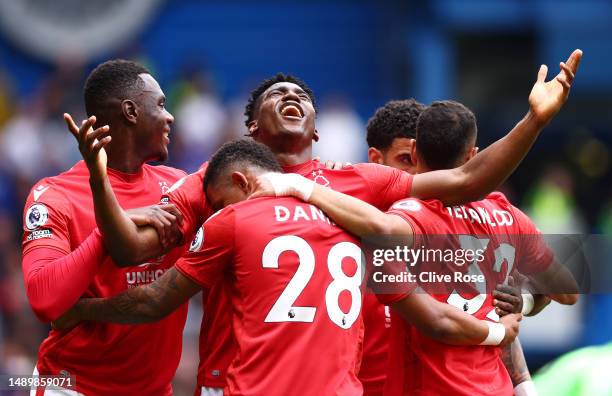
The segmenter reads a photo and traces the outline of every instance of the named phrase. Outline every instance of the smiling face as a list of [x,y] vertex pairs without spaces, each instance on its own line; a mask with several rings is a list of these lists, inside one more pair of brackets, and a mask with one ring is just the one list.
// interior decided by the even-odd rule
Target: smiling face
[[249,125],[249,130],[255,140],[266,145],[275,151],[276,146],[286,148],[288,144],[296,150],[312,146],[312,140],[319,140],[315,127],[315,110],[311,98],[299,85],[287,82],[280,82],[271,86],[259,97],[254,119]]
[[147,161],[165,161],[168,157],[168,150],[170,127],[174,121],[174,117],[166,110],[165,105],[166,99],[164,94],[156,80],[149,74],[139,74],[140,78],[144,81],[144,86],[141,93],[136,96],[138,108],[138,123],[137,134],[138,148],[143,154]]

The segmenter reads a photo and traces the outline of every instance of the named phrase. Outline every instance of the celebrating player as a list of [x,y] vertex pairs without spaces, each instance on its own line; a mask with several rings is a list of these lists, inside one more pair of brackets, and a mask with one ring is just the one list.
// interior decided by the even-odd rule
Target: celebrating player
[[[298,389],[302,395],[356,395],[361,393],[361,385],[355,373],[360,357],[362,282],[363,262],[359,241],[334,224],[317,208],[293,198],[245,199],[254,191],[256,178],[269,171],[282,171],[271,151],[265,146],[250,140],[240,140],[223,145],[212,158],[205,175],[204,187],[213,208],[221,210],[204,223],[204,239],[201,249],[188,260],[183,259],[152,285],[132,289],[110,299],[82,299],[65,319],[99,320],[124,323],[143,323],[158,320],[173,311],[203,287],[207,289],[225,277],[232,285],[231,307],[238,351],[228,370],[226,391],[230,394],[288,395]],[[499,336],[493,340],[488,324],[425,295],[401,295],[393,298],[410,300],[402,304],[402,311],[432,337],[458,345],[510,343],[516,335],[520,315],[505,316],[503,325],[498,325]],[[343,270],[344,266],[351,267],[349,276]],[[300,358],[306,355],[313,355],[312,359]]]
[[[43,179],[35,184],[26,201],[23,240],[23,272],[29,301],[37,316],[47,322],[55,320],[72,306],[81,297],[102,297],[116,294],[130,287],[151,283],[168,269],[181,254],[146,261],[141,259],[138,266],[125,267],[125,262],[112,260],[106,253],[101,235],[97,230],[86,162],[99,161],[108,162],[107,177],[122,205],[127,208],[156,204],[165,190],[183,176],[184,172],[164,166],[148,166],[146,161],[166,160],[169,130],[174,118],[165,108],[165,97],[157,82],[145,68],[133,62],[116,60],[103,63],[93,70],[87,80],[84,91],[86,111],[91,117],[79,128],[72,123],[72,130],[81,140],[82,153],[91,153],[106,145],[109,156],[88,156],[60,175]],[[51,331],[40,347],[36,371],[42,375],[72,375],[76,377],[76,392],[89,395],[134,394],[172,395],[171,382],[180,359],[182,335],[187,309],[186,304],[162,321],[146,326],[122,326],[91,323],[68,332]],[[137,217],[153,218],[163,229],[177,218],[154,206]],[[94,124],[100,126],[95,132],[86,134]],[[170,239],[172,232],[159,234]]]
[[[251,137],[271,148],[285,172],[296,172],[370,203],[384,211],[395,201],[410,196],[426,198],[437,197],[450,204],[470,201],[485,195],[499,185],[513,170],[527,152],[541,130],[559,110],[566,99],[581,53],[575,51],[554,81],[544,82],[546,71],[542,70],[529,98],[530,110],[510,133],[459,168],[412,176],[398,170],[371,164],[363,164],[336,171],[324,169],[319,162],[311,159],[312,145],[319,137],[315,127],[315,107],[313,94],[303,82],[290,76],[279,75],[262,83],[252,93],[246,108],[246,123]],[[200,334],[201,361],[198,371],[198,386],[223,388],[225,371],[233,357],[232,339],[227,306],[225,282],[214,286],[205,298],[206,311]],[[132,261],[129,256],[144,257],[151,251],[157,253],[164,250],[160,242],[152,233],[143,236],[144,230],[137,228],[118,204],[108,183],[100,183],[94,192],[98,224],[105,238],[112,238],[109,248],[110,254],[125,256],[125,261]],[[183,215],[181,243],[191,240],[202,223],[210,213],[202,186],[206,163],[199,171],[181,180],[171,189],[166,200],[174,204]]]
[[[552,299],[564,304],[574,304],[577,299],[577,287],[571,274],[556,261],[533,224],[520,210],[512,206],[501,193],[492,193],[484,200],[460,206],[445,207],[439,200],[406,199],[395,203],[386,214],[365,203],[348,196],[320,186],[297,175],[273,174],[259,178],[264,188],[253,196],[267,195],[271,192],[277,196],[292,195],[300,197],[324,210],[337,223],[358,236],[385,235],[402,235],[408,248],[482,250],[483,260],[475,260],[466,266],[423,258],[416,264],[414,273],[423,274],[434,269],[439,273],[481,274],[489,284],[484,294],[468,282],[468,286],[458,283],[427,285],[427,278],[418,276],[424,287],[439,300],[482,319],[497,320],[491,291],[494,284],[504,282],[513,267],[532,277],[541,290],[548,290]],[[392,321],[391,351],[384,393],[392,395],[419,395],[442,394],[465,395],[513,395],[513,389],[510,379],[501,359],[499,349],[478,346],[449,348],[427,336],[418,328],[393,316]],[[416,144],[411,153],[419,173],[457,166],[475,155],[476,122],[473,114],[465,107],[455,102],[448,101],[434,103],[421,113],[418,122]],[[403,307],[392,297],[379,293],[378,298],[388,303],[405,319],[414,320],[401,313]],[[466,298],[461,293],[471,288],[471,298]],[[453,146],[446,143],[448,136],[454,141]]]
[[[416,141],[416,131],[417,119],[426,106],[412,98],[404,100],[393,100],[380,107],[369,120],[366,128],[367,136],[369,162],[385,165],[416,174],[416,163],[413,159],[413,151]],[[373,293],[366,293],[364,297],[363,315],[364,325],[363,355],[358,377],[363,384],[365,396],[374,396],[383,394],[387,370],[387,356],[391,322],[389,307],[382,305]],[[502,357],[516,391],[533,386],[518,337],[512,345],[504,347]],[[500,290],[494,291],[495,301],[510,312],[512,308],[511,303],[517,306],[519,313],[522,307],[520,299],[520,289],[499,285]],[[548,297],[540,294],[535,296],[531,310],[522,312],[530,315],[537,313],[551,301]],[[439,136],[443,141],[451,135]]]

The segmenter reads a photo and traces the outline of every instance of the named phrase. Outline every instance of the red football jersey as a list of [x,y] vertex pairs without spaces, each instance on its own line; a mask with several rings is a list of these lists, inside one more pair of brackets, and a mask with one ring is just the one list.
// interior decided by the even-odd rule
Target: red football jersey
[[[160,322],[141,325],[126,325],[86,322],[67,332],[51,331],[40,347],[37,368],[40,374],[57,375],[65,371],[76,376],[77,391],[89,395],[147,394],[168,395],[172,394],[171,382],[179,362],[182,346],[182,332],[187,312],[187,303]],[[96,228],[92,196],[89,185],[89,172],[84,162],[80,161],[68,171],[57,176],[43,179],[35,185],[28,197],[25,207],[23,246],[24,257],[39,248],[52,248],[67,254],[76,249]],[[144,165],[137,174],[126,174],[110,169],[108,171],[110,181],[119,202],[125,209],[155,204],[171,185],[185,173],[169,167]],[[182,249],[176,249],[166,256],[138,266],[119,268],[108,255],[99,266],[99,270],[83,297],[111,297],[129,288],[151,283],[171,267],[182,253]]]
[[[497,284],[504,282],[512,270],[527,274],[543,271],[552,263],[553,255],[544,242],[539,232],[526,215],[510,204],[502,193],[492,193],[484,200],[460,206],[446,207],[438,200],[421,201],[414,199],[403,200],[394,204],[389,212],[398,215],[410,223],[415,234],[414,249],[429,249],[429,254],[439,250],[450,255],[448,259],[427,258],[418,262],[411,271],[419,279],[421,286],[440,301],[448,303],[482,320],[498,321],[492,302],[491,292]],[[512,383],[500,357],[501,349],[493,346],[451,346],[440,343],[422,334],[394,313],[392,317],[392,332],[389,359],[389,370],[384,394],[395,395],[513,395]],[[454,273],[482,276],[483,282],[475,283],[455,278]],[[453,278],[450,282],[433,281],[431,275],[440,276],[447,274]],[[467,260],[452,252],[469,252],[473,252]],[[383,302],[388,296],[379,295]]]
[[211,214],[203,188],[203,179],[209,162],[204,162],[197,171],[186,176],[180,179],[165,192],[160,203],[169,203],[174,204],[183,216],[183,221],[180,228],[183,235],[182,243],[192,242],[198,229]]
[[205,288],[209,288],[224,278],[231,288],[229,312],[233,312],[232,324],[237,348],[227,373],[225,390],[231,395],[289,395],[298,391],[303,395],[357,395],[363,391],[356,375],[360,352],[363,263],[358,240],[334,224],[320,209],[293,198],[261,198],[230,205],[210,218],[204,225],[204,240],[201,250],[177,262],[176,269]]
[[382,304],[378,299],[375,294],[368,290],[365,295],[362,309],[364,326],[363,354],[358,377],[362,383],[364,390],[364,396],[375,396],[382,395],[384,391],[384,386],[387,373],[388,350],[391,322],[391,315],[389,307]]
[[[328,170],[318,161],[313,160],[299,165],[284,168],[286,173],[298,173],[323,185],[364,200],[382,210],[387,210],[392,203],[409,196],[412,185],[412,175],[390,167],[374,164],[356,164],[340,170]],[[227,294],[228,286],[218,281],[204,297],[205,314],[203,318],[200,335],[200,363],[198,369],[198,387],[203,386],[221,388],[225,386],[225,373],[235,354],[236,347],[232,330],[227,324],[231,321]],[[192,175],[188,176],[185,182],[168,194],[168,201],[176,205],[182,212],[186,220],[183,224],[184,234],[201,223],[187,219],[197,219],[202,210],[197,206],[206,201],[202,186],[203,171],[197,171],[199,179]],[[377,369],[378,373],[367,373],[370,377],[379,378],[384,377],[384,363],[379,364],[370,364],[369,370]],[[365,374],[365,369],[360,371],[360,376]],[[197,213],[192,215],[186,212]],[[188,260],[191,253],[186,256]]]

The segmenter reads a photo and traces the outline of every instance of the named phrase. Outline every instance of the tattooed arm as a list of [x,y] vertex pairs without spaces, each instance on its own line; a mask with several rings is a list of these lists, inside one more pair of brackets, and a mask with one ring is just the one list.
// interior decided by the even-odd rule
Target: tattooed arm
[[67,329],[73,327],[80,321],[90,321],[132,324],[146,323],[158,321],[172,312],[202,289],[199,285],[183,275],[173,267],[162,276],[150,285],[133,288],[108,299],[98,298],[82,299],[69,311],[54,323],[53,327],[58,330]]
[[523,352],[521,344],[517,337],[512,343],[502,348],[502,359],[512,381],[514,387],[525,381],[530,381],[531,378]]

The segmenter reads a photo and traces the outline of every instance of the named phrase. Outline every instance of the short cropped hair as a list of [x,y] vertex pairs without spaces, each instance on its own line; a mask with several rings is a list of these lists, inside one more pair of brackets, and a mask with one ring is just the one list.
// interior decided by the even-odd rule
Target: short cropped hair
[[149,70],[136,62],[120,59],[105,62],[97,66],[89,75],[86,81],[84,91],[84,98],[86,111],[89,116],[94,115],[98,115],[106,110],[106,106],[109,99],[127,99],[135,90],[144,88],[144,81],[140,78],[139,74],[150,74]]
[[428,106],[420,115],[417,122],[417,128],[416,149],[421,159],[431,170],[448,169],[455,167],[459,162],[462,156],[466,154],[469,144],[475,141],[477,131],[476,120],[473,112],[460,103],[453,101],[437,101]]
[[290,74],[277,73],[274,77],[262,81],[251,93],[245,109],[244,115],[246,116],[245,124],[248,128],[249,123],[253,120],[258,100],[263,93],[271,86],[277,83],[283,82],[287,82],[295,84],[301,87],[304,91],[309,96],[314,108],[316,109],[314,93],[313,92],[304,81]]
[[391,146],[395,138],[416,138],[416,127],[418,118],[421,113],[426,107],[425,105],[412,98],[409,99],[388,101],[384,106],[377,109],[375,113],[369,120],[366,127],[367,135],[366,139],[369,147],[375,148],[379,150],[386,150]]
[[217,183],[221,175],[231,166],[238,164],[242,164],[256,166],[268,171],[275,172],[283,172],[272,151],[266,146],[251,139],[239,139],[224,144],[218,149],[209,162],[204,178],[203,187],[205,192],[209,185]]

